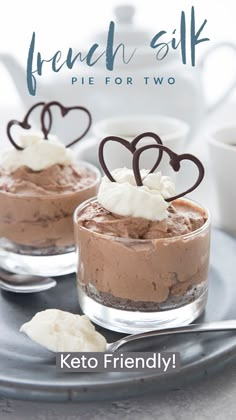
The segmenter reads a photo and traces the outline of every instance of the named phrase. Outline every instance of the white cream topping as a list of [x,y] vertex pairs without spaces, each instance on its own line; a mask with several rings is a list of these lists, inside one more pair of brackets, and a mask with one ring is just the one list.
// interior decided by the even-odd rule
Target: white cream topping
[[13,172],[21,166],[26,166],[34,171],[40,171],[56,164],[68,165],[72,163],[73,159],[72,160],[73,155],[71,150],[58,140],[56,136],[50,135],[48,136],[48,140],[45,140],[42,132],[32,132],[20,136],[18,145],[24,148],[24,150],[18,150],[14,148],[8,149],[4,151],[1,157],[0,166],[9,172]]
[[81,316],[55,309],[49,309],[37,313],[30,321],[21,326],[20,331],[25,333],[32,340],[51,351],[56,352],[96,352],[105,351],[106,347],[106,339],[97,331],[86,315]]
[[141,170],[141,175],[143,182],[143,186],[137,187],[132,169],[122,168],[112,171],[111,173],[116,182],[111,182],[107,177],[103,177],[99,190],[97,200],[106,209],[111,212],[122,216],[141,217],[153,221],[160,221],[166,218],[168,215],[167,209],[170,204],[164,200],[175,195],[175,185],[169,176],[162,176],[161,172],[153,173],[149,174],[149,170]]

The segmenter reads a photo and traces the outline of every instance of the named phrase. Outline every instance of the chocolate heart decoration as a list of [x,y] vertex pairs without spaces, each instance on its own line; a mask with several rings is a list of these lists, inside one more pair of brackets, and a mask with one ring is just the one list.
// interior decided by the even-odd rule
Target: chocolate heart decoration
[[[120,137],[114,136],[109,136],[103,139],[100,144],[99,147],[99,161],[104,172],[108,179],[112,182],[116,182],[114,178],[112,176],[106,165],[104,157],[104,147],[107,142],[112,141],[116,142],[121,144],[133,154],[135,153],[138,142],[142,139],[146,137],[151,137],[156,141],[158,145],[162,145],[162,141],[158,135],[152,132],[145,132],[137,136],[130,142]],[[155,171],[160,163],[163,155],[163,150],[159,149],[159,152],[158,157],[156,162],[152,168],[149,173],[151,173]]]
[[199,173],[197,180],[194,185],[182,193],[179,194],[170,198],[165,199],[166,202],[170,202],[187,194],[191,192],[198,187],[202,180],[204,176],[204,168],[202,164],[198,158],[193,155],[189,154],[182,154],[178,155],[171,150],[165,146],[161,145],[146,145],[135,151],[133,158],[133,171],[137,186],[142,186],[143,184],[141,177],[140,171],[139,164],[140,157],[143,152],[149,149],[157,149],[161,150],[169,155],[170,159],[169,163],[175,172],[178,172],[180,169],[180,165],[181,161],[185,160],[189,160],[193,162],[197,166]]
[[[45,102],[38,102],[29,109],[23,120],[24,121],[11,120],[7,125],[7,135],[10,141],[14,147],[18,150],[24,150],[24,148],[23,148],[16,143],[11,134],[11,130],[12,126],[17,125],[21,127],[22,128],[27,130],[31,128],[31,126],[28,121],[29,118],[31,114],[37,107],[46,105],[45,104]],[[50,111],[49,109],[47,110],[49,117],[49,121],[48,132],[51,128],[52,122],[52,116]]]
[[44,107],[41,114],[41,127],[42,131],[44,134],[45,139],[48,139],[48,135],[51,127],[47,128],[46,129],[45,122],[45,116],[48,111],[49,113],[51,106],[56,106],[60,108],[61,114],[63,118],[71,112],[71,111],[76,110],[85,112],[88,116],[88,126],[80,136],[66,145],[66,147],[70,147],[71,146],[77,142],[86,135],[89,130],[91,126],[92,120],[91,114],[90,114],[89,110],[84,107],[80,106],[75,106],[67,107],[63,106],[60,102],[56,101],[52,101],[52,102],[47,103]]

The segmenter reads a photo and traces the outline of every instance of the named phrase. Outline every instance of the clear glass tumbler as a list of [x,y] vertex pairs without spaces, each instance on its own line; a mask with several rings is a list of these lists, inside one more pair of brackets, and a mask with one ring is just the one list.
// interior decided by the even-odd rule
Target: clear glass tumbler
[[94,176],[94,180],[86,187],[73,192],[54,193],[46,195],[35,194],[29,195],[9,193],[10,192],[0,191],[0,201],[2,205],[0,207],[0,265],[7,270],[19,273],[35,274],[45,276],[56,276],[74,272],[76,268],[76,262],[73,227],[73,214],[76,207],[83,202],[97,194],[101,178],[100,171],[93,165],[83,162],[77,164],[88,169]]
[[202,227],[185,235],[160,239],[131,239],[104,235],[83,227],[78,221],[79,216],[86,206],[97,199],[95,198],[84,203],[77,208],[74,215],[74,221],[75,241],[79,257],[78,259],[77,276],[79,303],[83,312],[94,322],[108,329],[125,333],[135,333],[155,329],[188,324],[197,318],[204,310],[207,300],[208,273],[210,240],[210,216],[208,210],[191,200],[185,199],[205,213],[206,221]]

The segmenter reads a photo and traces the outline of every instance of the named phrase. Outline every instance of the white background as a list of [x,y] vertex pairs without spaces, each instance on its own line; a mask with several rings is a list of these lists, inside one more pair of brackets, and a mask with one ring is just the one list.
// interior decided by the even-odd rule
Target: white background
[[[235,0],[191,0],[131,0],[127,2],[116,0],[69,0],[65,1],[47,0],[9,0],[1,2],[0,25],[0,53],[7,52],[16,56],[23,66],[26,66],[27,55],[32,32],[36,30],[37,38],[37,45],[41,51],[50,56],[58,50],[67,50],[69,46],[82,51],[88,43],[96,39],[96,33],[101,30],[107,30],[109,21],[114,18],[113,8],[118,4],[133,4],[136,8],[135,23],[149,30],[152,35],[163,29],[172,32],[174,28],[179,26],[180,13],[182,9],[189,13],[192,5],[196,6],[196,19],[199,24],[206,18],[208,21],[204,34],[212,40],[197,48],[200,55],[207,49],[219,42],[225,41],[236,42],[235,22],[236,8]],[[236,74],[236,53],[224,49],[212,56],[206,67],[206,88],[209,101],[213,101],[221,93]],[[20,103],[18,96],[10,78],[0,62],[0,107],[5,105]]]

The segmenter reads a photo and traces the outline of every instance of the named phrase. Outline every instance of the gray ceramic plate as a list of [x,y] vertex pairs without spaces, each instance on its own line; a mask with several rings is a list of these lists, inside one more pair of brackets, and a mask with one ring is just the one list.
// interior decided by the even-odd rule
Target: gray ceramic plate
[[[93,373],[89,374],[69,373],[60,374],[56,372],[54,355],[32,343],[22,334],[18,332],[20,325],[30,319],[36,312],[49,308],[57,308],[78,313],[77,295],[75,285],[75,275],[58,278],[58,286],[50,291],[32,295],[19,295],[2,292],[0,296],[0,393],[5,396],[26,399],[57,401],[74,400],[93,400],[126,397],[169,388],[176,388],[183,382],[195,380],[213,372],[233,361],[236,355],[236,338],[235,333],[192,334],[188,336],[164,337],[149,340],[143,350],[149,351],[156,350],[166,350],[181,351],[181,372],[159,375],[152,373]],[[205,314],[201,317],[201,321],[229,319],[236,318],[236,312],[235,297],[236,293],[235,270],[236,240],[220,231],[213,231],[210,276],[210,283],[209,300]],[[109,342],[121,338],[121,334],[108,332],[99,328],[106,336]]]

